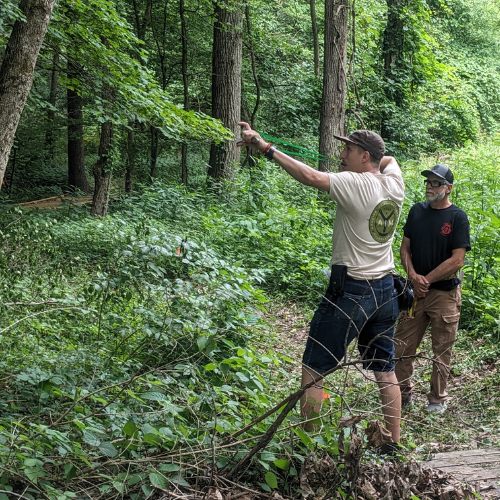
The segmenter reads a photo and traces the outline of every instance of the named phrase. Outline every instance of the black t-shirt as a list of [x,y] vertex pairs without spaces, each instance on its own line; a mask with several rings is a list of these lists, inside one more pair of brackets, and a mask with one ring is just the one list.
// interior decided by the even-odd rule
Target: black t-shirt
[[404,229],[404,235],[410,239],[410,249],[413,267],[418,274],[425,276],[443,262],[452,256],[452,251],[458,248],[465,248],[467,252],[471,249],[468,218],[463,210],[454,205],[448,207],[444,209],[432,209],[428,202],[421,202],[414,205],[410,210]]

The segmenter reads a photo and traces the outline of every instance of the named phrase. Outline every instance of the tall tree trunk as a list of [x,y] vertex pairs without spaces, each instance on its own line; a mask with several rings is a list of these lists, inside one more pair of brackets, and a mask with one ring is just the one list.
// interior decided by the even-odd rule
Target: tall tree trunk
[[[110,157],[112,150],[113,128],[113,123],[109,120],[102,123],[101,130],[100,141],[98,151],[98,159],[93,169],[95,184],[94,192],[91,210],[91,215],[104,217],[107,212],[110,186],[112,174],[112,164]],[[106,108],[110,111],[114,101],[114,94],[112,89],[106,84],[104,84],[102,93]],[[109,48],[109,42],[103,38],[103,44]]]
[[53,108],[55,108],[57,99],[58,79],[58,72],[59,56],[58,52],[55,52],[53,58],[53,65],[51,75],[49,97],[49,102],[52,108],[48,110],[47,117],[47,127],[45,141],[45,150],[46,152],[45,157],[47,162],[53,162],[55,151],[55,136],[54,132],[55,122],[55,112]]
[[188,184],[188,175],[187,160],[187,156],[188,150],[187,145],[184,141],[181,145],[181,181],[183,185],[187,186]]
[[[409,8],[409,0],[387,0],[388,12],[388,17],[383,36],[383,45],[382,50],[384,73],[385,87],[385,94],[389,102],[393,103],[398,107],[402,107],[404,103],[405,93],[404,94],[403,57],[405,34],[404,12]],[[390,129],[387,124],[391,114],[388,110],[382,113],[381,134],[384,139],[391,139]]]
[[[349,5],[347,0],[325,0],[325,28],[323,89],[320,122],[319,150],[321,154],[330,158],[338,155],[338,142],[332,135],[345,134],[345,99],[347,76],[347,26]],[[330,161],[319,161],[319,170],[326,171]]]
[[144,14],[141,21],[137,0],[133,0],[134,18],[135,18],[136,30],[138,38],[143,41],[145,40],[145,35],[151,19],[152,5],[152,0],[147,0],[146,3]]
[[[169,4],[166,0],[163,5],[163,15],[154,18],[157,22],[151,22],[151,30],[156,47],[158,56],[161,79],[161,86],[164,91],[167,88],[171,75],[168,68],[170,48],[168,44],[169,37],[167,35],[167,31],[171,29],[168,18],[168,8]],[[155,175],[159,149],[160,131],[151,125],[150,130],[151,139],[150,156],[150,182],[153,182]],[[162,29],[157,29],[159,24]]]
[[133,188],[133,181],[135,166],[136,157],[135,134],[135,122],[130,122],[129,125],[131,127],[128,131],[127,136],[127,162],[125,176],[125,192],[130,193]]
[[[182,54],[181,67],[183,82],[184,110],[188,110],[190,105],[189,100],[189,91],[187,67],[188,46],[187,33],[185,14],[185,7],[184,0],[179,0],[179,7],[181,23],[181,32]],[[187,186],[188,182],[187,153],[187,144],[183,141],[181,148],[181,180],[183,184]]]
[[159,130],[152,125],[150,128],[151,141],[150,154],[150,182],[152,182],[155,176],[159,145]]
[[34,70],[39,51],[43,41],[55,2],[55,0],[21,0],[20,8],[26,19],[16,21],[7,45],[0,70],[0,188],[2,183],[18,124],[32,85]]
[[[127,134],[127,159],[125,175],[125,189],[126,193],[130,193],[133,188],[135,169],[136,153],[135,134],[136,136],[137,126],[135,120],[130,120],[129,125],[130,129]],[[135,25],[137,35],[140,40],[144,41],[151,20],[152,0],[147,0],[144,13],[141,20],[141,17],[137,0],[133,0],[133,5]],[[146,65],[146,62],[139,50],[137,56],[142,65]]]
[[314,73],[316,77],[320,77],[319,49],[319,40],[317,23],[316,14],[316,5],[315,0],[310,0],[310,10],[312,29],[313,38],[314,68]]
[[[249,4],[246,4],[245,9],[245,17],[247,32],[247,46],[250,52],[252,73],[255,86],[256,100],[252,112],[249,111],[246,101],[242,102],[242,110],[241,110],[243,121],[247,121],[253,130],[255,127],[255,119],[260,105],[261,95],[260,83],[257,72],[257,65],[254,47],[251,21]],[[246,157],[242,165],[243,166],[250,162],[250,167],[254,166],[253,151],[250,147],[246,147]],[[244,93],[244,82],[242,77],[241,82],[242,96]],[[254,184],[253,179],[253,172],[250,168],[250,175],[252,184]]]
[[[227,9],[217,3],[215,11],[216,19],[214,26],[214,33],[212,59],[212,116],[221,120],[223,124],[236,135],[238,131],[238,123],[241,111],[241,80],[242,58],[242,10],[239,2],[231,0]],[[231,179],[234,166],[238,161],[240,153],[235,141],[227,141],[220,144],[212,144],[210,154],[208,174],[212,180]]]
[[[77,90],[67,88],[67,102],[68,124],[67,128],[68,138],[67,142],[68,164],[68,186],[72,189],[79,189],[84,192],[89,193],[93,191],[87,179],[85,168],[85,160],[83,136],[83,109],[82,99]],[[77,80],[80,75],[79,66],[68,61],[68,78]]]
[[111,121],[106,121],[101,126],[101,134],[98,152],[98,159],[93,169],[95,181],[95,186],[91,210],[91,215],[104,217],[107,212],[110,186],[112,174],[111,162],[109,160],[109,155],[111,151],[113,132],[113,125]]

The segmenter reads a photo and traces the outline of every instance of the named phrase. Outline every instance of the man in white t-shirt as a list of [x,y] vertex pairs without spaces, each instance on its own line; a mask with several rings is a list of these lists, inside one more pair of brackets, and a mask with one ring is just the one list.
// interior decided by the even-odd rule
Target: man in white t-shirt
[[316,383],[307,389],[301,401],[301,412],[310,423],[305,428],[314,428],[314,418],[319,415],[324,395],[322,378],[329,373],[345,358],[348,344],[358,338],[358,348],[365,368],[373,371],[380,390],[386,427],[390,431],[394,445],[388,452],[395,451],[400,438],[401,397],[397,380],[394,373],[394,325],[399,312],[392,276],[394,265],[392,239],[399,217],[404,196],[404,184],[398,163],[393,157],[385,156],[385,144],[378,134],[365,130],[355,131],[347,137],[334,136],[345,143],[338,174],[318,171],[290,157],[264,141],[247,123],[241,122],[242,138],[237,145],[245,145],[262,151],[267,158],[275,161],[294,178],[304,184],[329,193],[330,198],[338,203],[333,233],[332,274],[329,287],[311,322],[310,331],[303,358],[302,387]]

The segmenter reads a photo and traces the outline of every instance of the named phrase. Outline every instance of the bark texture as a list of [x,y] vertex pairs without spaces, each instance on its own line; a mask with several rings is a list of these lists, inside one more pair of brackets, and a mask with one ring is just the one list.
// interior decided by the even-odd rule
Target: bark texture
[[91,216],[105,216],[107,212],[112,171],[109,156],[111,150],[113,134],[113,125],[111,121],[107,121],[102,124],[100,142],[98,152],[99,157],[93,170],[95,181],[95,186],[91,211]]
[[26,21],[16,21],[7,45],[0,71],[0,187],[2,183],[18,124],[32,85],[35,65],[49,22],[55,2],[55,0],[21,0],[20,9],[26,17]]
[[[67,88],[67,102],[68,124],[67,128],[68,138],[67,143],[68,165],[68,186],[72,189],[79,189],[84,192],[91,193],[92,189],[88,181],[85,170],[85,160],[83,134],[83,105],[82,98],[76,90]],[[78,67],[70,62],[68,65],[68,74],[69,78],[78,79],[79,75]]]
[[[345,100],[347,77],[347,28],[349,4],[348,0],[325,0],[325,20],[323,88],[320,124],[319,150],[321,154],[330,158],[338,157],[339,142],[332,135],[343,135],[345,131]],[[327,171],[330,161],[320,161],[318,170]]]
[[[241,80],[242,58],[242,23],[243,17],[241,4],[231,1],[229,11],[217,3],[216,8],[216,21],[214,25],[214,32],[212,62],[212,116],[221,120],[223,125],[238,135],[238,123],[241,111]],[[220,144],[213,143],[211,147],[208,174],[215,181],[232,178],[234,166],[239,161],[240,151],[235,141],[227,141]]]

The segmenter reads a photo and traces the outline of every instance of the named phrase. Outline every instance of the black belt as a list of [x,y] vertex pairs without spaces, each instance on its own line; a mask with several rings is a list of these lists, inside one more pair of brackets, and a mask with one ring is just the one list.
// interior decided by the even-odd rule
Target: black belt
[[429,288],[432,289],[436,289],[442,291],[450,291],[454,289],[459,285],[461,284],[461,280],[457,278],[452,279],[439,281],[431,283]]
[[389,273],[379,278],[367,279],[360,279],[354,278],[348,275],[347,278],[347,279],[360,282],[365,282],[373,284],[374,283],[382,280],[388,277],[389,276],[394,276],[393,273]]

